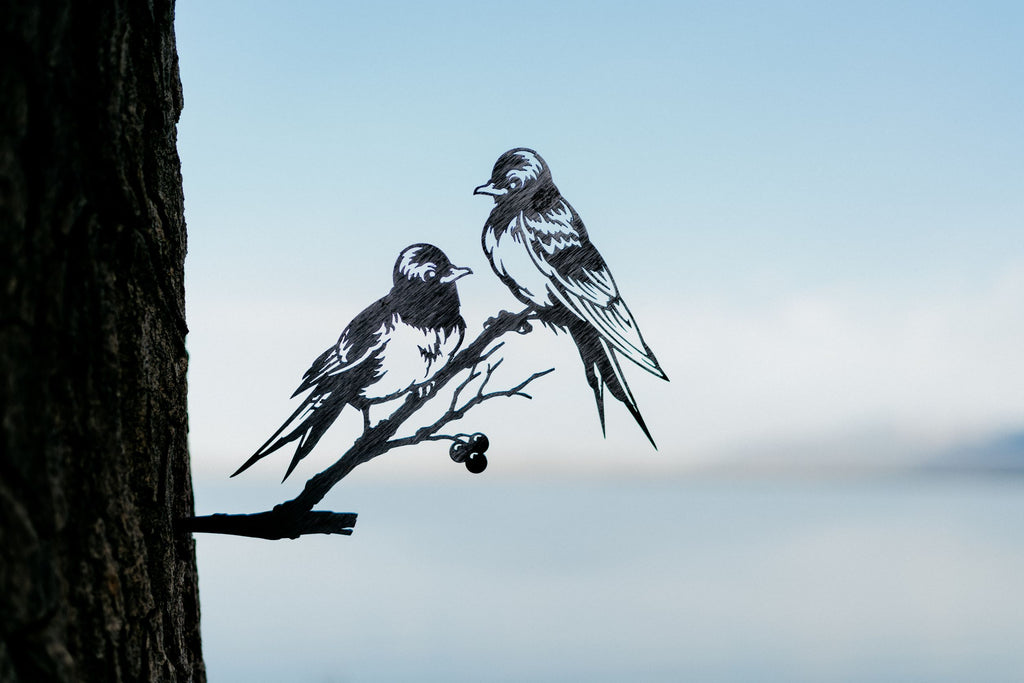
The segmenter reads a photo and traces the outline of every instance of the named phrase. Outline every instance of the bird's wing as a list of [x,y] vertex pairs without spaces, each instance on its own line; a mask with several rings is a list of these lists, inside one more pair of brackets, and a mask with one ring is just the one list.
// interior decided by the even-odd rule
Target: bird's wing
[[383,335],[379,335],[374,345],[366,347],[364,351],[357,356],[353,352],[353,348],[343,333],[338,343],[328,349],[318,358],[304,375],[301,383],[292,395],[293,398],[306,391],[319,385],[329,378],[338,377],[360,366],[369,359],[377,355],[385,343]]
[[360,313],[343,331],[337,343],[326,350],[317,358],[303,376],[303,380],[291,396],[294,397],[321,384],[329,378],[337,378],[362,366],[368,359],[377,359],[388,341],[386,323],[384,317],[385,306],[382,299]]
[[666,377],[654,355],[644,341],[636,322],[619,293],[611,273],[600,254],[586,237],[580,220],[563,200],[554,210],[533,220],[520,214],[528,229],[524,230],[526,249],[535,266],[547,277],[552,295],[573,313],[593,326],[609,344],[639,366],[659,377]]
[[292,414],[270,437],[232,476],[236,476],[267,455],[296,440],[300,442],[285,476],[291,473],[295,466],[313,447],[338,416],[343,408],[378,370],[380,357],[387,342],[387,324],[381,321],[382,299],[362,312],[346,327],[337,343],[322,353],[304,375],[302,382],[292,396],[311,390]]

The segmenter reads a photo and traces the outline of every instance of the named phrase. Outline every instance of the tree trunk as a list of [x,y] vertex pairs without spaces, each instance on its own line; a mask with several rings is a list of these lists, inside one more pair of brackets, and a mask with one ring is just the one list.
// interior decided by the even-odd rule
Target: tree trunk
[[175,521],[192,515],[193,505],[187,445],[185,321],[183,279],[185,231],[176,126],[182,103],[174,37],[172,0],[85,3],[63,0],[40,3],[5,0],[0,10],[0,336],[2,436],[0,480],[0,681],[204,681],[194,545],[188,534],[174,534]]

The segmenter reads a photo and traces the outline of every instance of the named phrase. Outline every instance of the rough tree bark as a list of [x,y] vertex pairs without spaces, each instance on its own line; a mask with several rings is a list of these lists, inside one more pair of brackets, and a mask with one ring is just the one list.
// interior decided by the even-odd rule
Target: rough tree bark
[[205,680],[200,644],[196,565],[191,537],[173,532],[173,521],[193,514],[187,444],[185,327],[183,277],[185,230],[176,126],[182,103],[173,28],[173,0],[85,3],[63,0],[40,3],[5,0],[0,5],[0,340],[2,436],[0,458],[0,681],[130,681]]

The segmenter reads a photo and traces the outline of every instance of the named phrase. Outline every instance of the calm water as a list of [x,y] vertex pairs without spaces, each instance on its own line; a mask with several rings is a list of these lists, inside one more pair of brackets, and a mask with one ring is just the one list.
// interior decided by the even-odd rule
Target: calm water
[[[205,657],[211,681],[855,681],[1024,681],[1024,479],[933,477],[874,479],[686,479],[655,483],[631,481],[563,482],[510,481],[488,475],[417,483],[345,482],[324,503],[324,508],[361,513],[353,537],[317,537],[274,542],[203,535],[198,538]],[[215,485],[196,484],[199,513],[262,510],[287,497],[287,489],[233,481]]]

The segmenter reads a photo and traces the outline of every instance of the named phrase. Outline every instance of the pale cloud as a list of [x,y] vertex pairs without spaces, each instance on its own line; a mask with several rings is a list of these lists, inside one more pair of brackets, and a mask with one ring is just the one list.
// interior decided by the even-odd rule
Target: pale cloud
[[[608,400],[608,437],[602,440],[594,404],[569,337],[538,329],[528,336],[509,336],[505,350],[507,361],[496,379],[511,385],[537,369],[555,366],[558,371],[532,386],[533,401],[500,399],[475,410],[452,431],[487,431],[504,469],[535,474],[625,472],[643,476],[742,461],[751,464],[906,465],[955,444],[1019,428],[1024,421],[1024,365],[1018,361],[1024,326],[1024,269],[1021,265],[955,291],[887,294],[856,289],[806,290],[753,306],[741,301],[680,296],[668,306],[655,295],[634,292],[634,312],[672,381],[666,384],[627,364],[627,376],[661,450],[655,455],[619,404]],[[336,339],[342,325],[362,307],[348,301],[307,300],[299,304],[283,298],[261,302],[199,300],[190,310],[192,447],[198,472],[225,473],[237,466],[289,412],[288,397],[309,361]],[[391,475],[443,472],[443,445],[420,446],[417,456],[386,456],[395,464],[371,466]],[[357,434],[359,421],[342,419],[308,467],[325,468]],[[496,299],[470,292],[463,307],[473,335]]]
[[673,376],[687,378],[681,410],[693,426],[688,437],[707,452],[752,451],[781,444],[814,443],[827,458],[827,442],[852,443],[860,431],[869,443],[886,433],[903,447],[916,442],[918,450],[927,451],[973,436],[1018,427],[1024,422],[1024,365],[1018,362],[1024,329],[1024,269],[1018,266],[957,292],[935,291],[922,295],[857,291],[812,291],[783,298],[756,311],[722,301],[681,301],[678,314],[656,333],[662,338],[680,337],[684,341],[668,365]]

